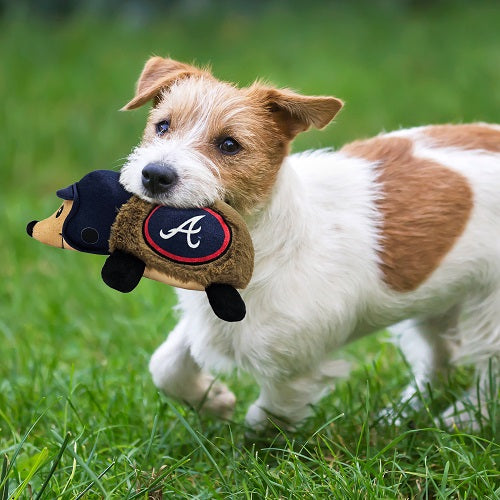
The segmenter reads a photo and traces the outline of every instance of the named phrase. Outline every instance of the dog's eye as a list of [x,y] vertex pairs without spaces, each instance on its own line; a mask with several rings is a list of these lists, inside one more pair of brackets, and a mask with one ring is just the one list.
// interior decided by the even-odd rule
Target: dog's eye
[[230,137],[226,137],[223,141],[219,143],[219,148],[223,154],[232,155],[236,154],[237,153],[241,150],[241,147],[239,143],[234,139]]
[[56,219],[57,218],[62,214],[64,207],[64,205],[61,205],[61,206],[57,211],[55,215]]
[[161,137],[162,136],[167,132],[168,132],[170,126],[170,122],[168,120],[164,120],[159,122],[156,124],[156,134]]

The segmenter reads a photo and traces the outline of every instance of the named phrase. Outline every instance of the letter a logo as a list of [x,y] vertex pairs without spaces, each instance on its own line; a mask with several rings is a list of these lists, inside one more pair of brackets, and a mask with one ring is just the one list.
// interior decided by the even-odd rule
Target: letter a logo
[[[195,243],[192,242],[191,236],[200,232],[201,230],[201,225],[195,229],[194,227],[196,223],[206,216],[205,215],[201,215],[190,218],[177,227],[171,229],[165,234],[162,229],[159,234],[161,238],[166,240],[171,238],[178,233],[182,233],[186,234],[186,238],[188,246],[193,249],[197,248],[200,244],[200,239]],[[184,228],[188,225],[187,229]]]

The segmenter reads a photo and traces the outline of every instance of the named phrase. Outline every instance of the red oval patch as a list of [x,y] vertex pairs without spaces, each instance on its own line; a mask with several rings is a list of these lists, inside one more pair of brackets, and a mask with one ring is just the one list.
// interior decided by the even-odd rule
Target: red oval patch
[[143,233],[146,241],[151,248],[160,255],[178,263],[191,264],[201,264],[213,261],[225,253],[231,243],[231,230],[221,215],[213,210],[208,208],[182,209],[157,205],[151,212],[145,221],[143,227]]

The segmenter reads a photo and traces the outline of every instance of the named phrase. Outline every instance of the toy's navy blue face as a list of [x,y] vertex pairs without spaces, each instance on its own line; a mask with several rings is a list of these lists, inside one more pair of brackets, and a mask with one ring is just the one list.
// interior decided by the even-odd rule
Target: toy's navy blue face
[[73,200],[73,205],[63,224],[62,236],[69,245],[76,250],[89,253],[104,254],[109,254],[109,243],[110,231],[119,209],[132,196],[119,183],[119,173],[114,171],[98,170],[85,175],[79,182],[57,191],[57,195],[64,200]]
[[201,264],[209,262],[221,256],[229,247],[231,240],[231,233],[229,227],[224,220],[221,215],[208,208],[180,209],[163,206],[158,206],[153,209],[143,225],[143,232],[145,240],[152,249],[160,255],[176,262],[187,264]]

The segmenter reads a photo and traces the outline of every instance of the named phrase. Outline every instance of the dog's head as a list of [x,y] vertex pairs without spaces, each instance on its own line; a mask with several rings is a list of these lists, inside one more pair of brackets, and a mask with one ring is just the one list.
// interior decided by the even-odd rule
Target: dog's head
[[209,71],[166,58],[154,57],[147,61],[138,81],[135,96],[123,109],[135,109],[152,100],[153,104],[141,143],[129,156],[121,172],[121,182],[126,189],[149,201],[179,207],[206,206],[218,199],[226,201],[239,211],[248,213],[265,202],[270,193],[280,167],[289,150],[289,144],[297,134],[312,127],[324,128],[342,107],[342,101],[333,97],[302,96],[290,90],[276,88],[257,82],[247,88],[238,88],[231,84],[217,80]]

